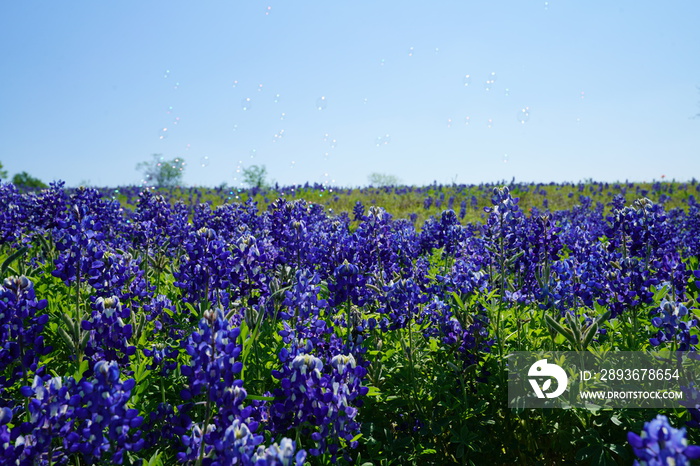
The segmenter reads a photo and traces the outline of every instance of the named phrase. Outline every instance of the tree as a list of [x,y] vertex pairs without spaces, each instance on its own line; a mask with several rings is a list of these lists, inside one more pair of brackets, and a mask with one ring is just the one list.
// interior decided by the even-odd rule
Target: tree
[[242,169],[243,182],[252,188],[264,188],[269,187],[266,180],[267,172],[265,165],[260,166],[256,165],[246,168]]
[[150,186],[161,187],[174,187],[182,185],[182,179],[184,172],[184,168],[186,164],[184,159],[180,157],[175,158],[171,160],[167,160],[160,154],[152,154],[152,160],[138,163],[135,170],[141,171],[144,176],[144,183]]
[[385,174],[376,172],[369,175],[368,179],[371,186],[380,187],[391,186],[395,186],[401,183],[401,180],[397,177],[393,175]]
[[0,163],[0,179],[5,180],[7,179],[8,175],[7,171],[3,169],[3,166],[1,162]]
[[40,180],[30,175],[26,172],[22,172],[14,175],[12,180],[13,184],[19,187],[32,188],[45,188],[48,186]]

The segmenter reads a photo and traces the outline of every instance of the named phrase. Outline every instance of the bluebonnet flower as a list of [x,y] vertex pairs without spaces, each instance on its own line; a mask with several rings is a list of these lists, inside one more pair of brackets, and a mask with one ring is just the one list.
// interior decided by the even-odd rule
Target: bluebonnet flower
[[665,342],[672,342],[678,351],[693,351],[698,343],[698,335],[690,335],[691,328],[698,325],[697,319],[691,318],[688,310],[684,304],[680,303],[673,303],[664,298],[661,303],[659,311],[661,315],[653,317],[651,322],[653,326],[660,329],[656,336],[649,339],[652,346],[658,346]]
[[16,426],[10,434],[16,438],[13,454],[20,464],[42,464],[46,462],[64,463],[69,455],[78,454],[89,464],[102,460],[121,465],[126,451],[139,451],[144,445],[139,428],[143,420],[137,410],[126,408],[135,384],[134,379],[121,382],[119,368],[116,362],[98,361],[93,368],[94,377],[77,382],[71,376],[65,379],[35,376],[33,384],[22,388],[22,394],[29,398],[28,406],[29,420]]
[[128,343],[133,335],[133,327],[131,323],[124,323],[125,318],[130,320],[131,312],[128,308],[122,306],[117,296],[109,298],[98,298],[93,305],[93,311],[91,317],[81,322],[81,328],[89,333],[89,338],[85,350],[85,354],[97,361],[102,360],[116,361],[122,364],[128,364],[130,356],[136,353],[136,348]]
[[671,426],[666,416],[659,415],[654,419],[645,423],[641,436],[633,432],[628,432],[628,441],[638,459],[633,464],[641,466],[688,465],[690,460],[700,458],[700,446],[688,445],[686,437],[686,428],[677,429]]
[[0,397],[4,390],[10,387],[18,380],[29,375],[37,370],[40,357],[51,352],[53,348],[44,345],[43,330],[50,316],[40,313],[48,304],[45,299],[37,300],[32,281],[24,276],[6,278],[0,288]]
[[426,221],[420,234],[421,251],[424,253],[430,254],[434,248],[444,248],[443,255],[454,257],[457,251],[459,245],[467,236],[467,232],[461,224],[454,211],[450,210],[442,211],[439,221],[432,217]]
[[294,344],[291,352],[285,349],[280,354],[280,359],[283,365],[280,371],[273,371],[273,376],[280,380],[280,387],[274,391],[276,401],[271,410],[272,425],[275,432],[284,432],[292,427],[311,432],[311,438],[317,446],[308,450],[314,456],[329,452],[334,456],[340,451],[341,439],[351,448],[356,448],[357,442],[351,441],[359,431],[360,424],[355,420],[358,412],[356,407],[362,405],[360,397],[367,393],[368,389],[360,385],[367,372],[363,365],[358,365],[352,354],[337,354],[331,358],[328,365],[321,359],[309,353],[313,348],[309,342],[303,347]]
[[191,423],[186,432],[180,436],[184,450],[177,454],[179,461],[193,460],[204,455],[215,460],[212,464],[234,464],[239,461],[243,464],[249,464],[263,438],[262,435],[254,434],[264,413],[252,405],[244,406],[244,401],[247,396],[242,380],[236,378],[243,368],[242,363],[237,360],[242,348],[237,342],[240,328],[232,326],[220,310],[207,310],[199,325],[199,332],[193,332],[187,340],[181,343],[191,358],[190,364],[181,366],[181,371],[188,381],[186,387],[181,393],[183,400],[188,401],[204,395],[206,407],[205,423]]

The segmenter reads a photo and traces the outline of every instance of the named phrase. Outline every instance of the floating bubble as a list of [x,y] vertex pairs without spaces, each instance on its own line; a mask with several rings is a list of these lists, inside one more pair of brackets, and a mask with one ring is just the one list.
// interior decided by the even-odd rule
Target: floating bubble
[[319,111],[327,108],[327,100],[325,96],[320,96],[316,101],[316,107]]
[[489,76],[484,84],[485,90],[489,92],[492,88],[496,80],[496,74],[497,73],[493,72],[489,74]]
[[510,94],[509,95],[509,90],[507,87],[505,90],[505,96],[509,96]]
[[233,129],[234,132],[236,132],[238,128],[238,125],[236,124],[234,124],[232,129]]
[[[257,155],[257,151],[256,149],[252,149],[249,151],[249,155],[251,159],[254,159]],[[241,163],[240,161],[239,163]]]
[[259,92],[262,91],[263,87],[263,84],[259,84],[257,89]]
[[525,107],[523,108],[517,112],[517,120],[522,124],[526,123],[529,120],[530,116],[530,111],[529,107]]
[[385,146],[383,145],[388,145],[391,140],[391,138],[389,134],[385,134],[384,136],[380,136],[375,139],[375,145],[378,147]]
[[463,78],[463,84],[466,88],[467,87],[471,84],[471,78],[470,74],[466,74]]
[[173,87],[174,91],[175,90],[179,89],[180,83],[178,82],[177,81]]
[[166,110],[167,115],[168,114],[171,114],[173,112],[173,108],[172,106],[168,106]]
[[323,138],[323,142],[328,142],[328,141],[330,137],[329,133],[324,133]]
[[333,149],[337,147],[337,141],[336,139],[332,139],[330,142],[330,148]]
[[164,78],[168,78],[170,74],[170,70],[166,70],[164,74]]
[[167,138],[168,134],[168,129],[166,126],[159,131],[159,139],[163,140],[163,139]]
[[380,66],[384,66],[385,64],[385,59],[383,58],[381,59],[380,60]]
[[234,80],[232,86],[234,88],[236,88],[238,84],[238,80]]
[[493,125],[493,121],[490,117],[487,121],[487,128],[491,129]]
[[244,111],[247,110],[249,110],[251,107],[251,98],[243,98],[241,102],[241,106]]
[[189,144],[186,144],[185,150],[187,151],[191,148],[191,144],[187,143]]
[[265,10],[265,15],[268,16],[270,15],[272,7],[271,6],[267,6]]
[[439,52],[439,48],[436,47],[434,50],[435,54],[438,54]]
[[279,102],[281,98],[280,94],[278,93],[274,95],[273,102],[275,103],[279,103]]
[[408,52],[408,56],[411,57],[413,56],[414,48],[415,47],[410,47]]
[[585,98],[585,93],[586,92],[582,91],[580,93],[580,98],[583,99]]
[[209,158],[208,156],[204,156],[200,158],[200,164],[202,168],[207,167],[209,164]]
[[280,120],[284,120],[286,115],[285,113],[282,113],[280,117]]
[[508,154],[504,154],[503,157],[503,162],[506,163],[508,162],[509,158],[508,159]]
[[293,159],[290,164],[290,168],[294,168],[296,163]]
[[173,125],[177,125],[180,121],[180,117],[175,117],[174,122],[173,120]]
[[283,138],[284,134],[284,129],[283,129],[273,135],[273,142],[275,142],[278,140]]
[[452,124],[452,118],[448,118],[447,121],[447,128],[451,128]]
[[325,160],[328,160],[330,155],[330,152],[324,152],[323,156]]
[[368,103],[368,99],[367,98],[363,98],[363,104],[367,104]]
[[469,125],[470,123],[470,118],[471,117],[467,116],[465,118],[465,125]]
[[549,2],[545,1],[544,4],[544,10],[548,10],[549,6]]

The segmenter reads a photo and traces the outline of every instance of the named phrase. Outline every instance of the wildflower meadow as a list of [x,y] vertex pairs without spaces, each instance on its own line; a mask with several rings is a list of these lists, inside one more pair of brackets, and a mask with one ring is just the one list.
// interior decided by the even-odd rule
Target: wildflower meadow
[[693,352],[698,345],[698,302],[700,279],[700,183],[618,183],[464,185],[338,189],[317,185],[244,190],[219,189],[67,188],[59,181],[44,189],[21,190],[8,182],[0,187],[0,464],[39,465],[320,465],[641,464],[692,464],[700,452],[700,393],[694,383],[683,388],[685,397],[670,409],[511,409],[507,403],[509,353],[542,350],[602,352],[661,350]]

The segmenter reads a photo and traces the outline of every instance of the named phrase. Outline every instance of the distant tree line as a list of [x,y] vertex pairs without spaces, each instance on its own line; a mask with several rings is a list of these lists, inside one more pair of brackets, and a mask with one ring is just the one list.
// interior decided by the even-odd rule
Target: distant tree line
[[[48,186],[40,180],[23,171],[14,175],[12,179],[12,183],[19,187],[32,188],[45,188]],[[0,180],[7,181],[8,179],[8,172],[4,168],[0,161]]]

